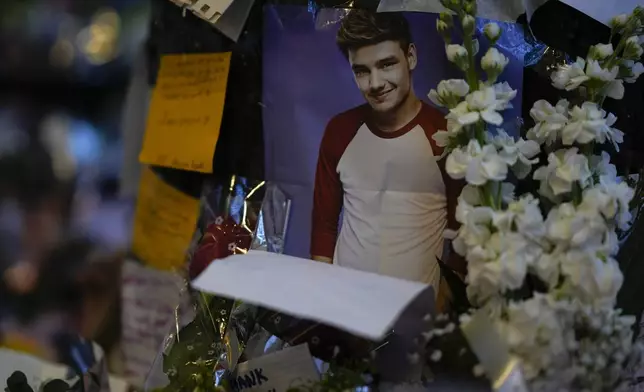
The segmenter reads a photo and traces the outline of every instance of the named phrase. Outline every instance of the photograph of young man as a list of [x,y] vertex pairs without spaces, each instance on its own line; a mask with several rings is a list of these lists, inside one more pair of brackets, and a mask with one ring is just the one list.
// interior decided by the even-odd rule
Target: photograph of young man
[[414,91],[412,75],[418,64],[418,57],[406,18],[401,13],[375,13],[363,10],[352,10],[343,20],[337,35],[337,45],[348,61],[358,88],[367,102],[335,116],[327,124],[320,148],[316,171],[310,254],[313,259],[352,268],[431,284],[438,289],[440,270],[436,259],[444,257],[444,229],[457,227],[454,217],[456,201],[463,185],[449,178],[444,169],[446,159],[440,159],[443,152],[432,139],[433,133],[445,128],[444,114],[418,99]]

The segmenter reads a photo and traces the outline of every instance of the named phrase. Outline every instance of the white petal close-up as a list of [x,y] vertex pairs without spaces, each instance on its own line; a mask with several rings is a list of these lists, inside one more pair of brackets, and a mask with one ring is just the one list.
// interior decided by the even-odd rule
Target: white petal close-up
[[598,59],[604,59],[610,56],[614,53],[614,49],[612,43],[607,43],[609,44],[598,44],[593,47],[594,48],[594,52]]
[[533,104],[530,115],[535,122],[535,126],[528,131],[527,138],[535,141],[540,144],[552,145],[559,137],[559,133],[564,127],[568,120],[568,116],[569,104],[567,100],[563,99],[557,102],[556,106],[552,106],[547,100],[539,100]]
[[484,26],[483,31],[485,35],[488,39],[493,41],[499,38],[500,34],[501,34],[501,30],[498,24],[493,22],[489,23],[488,23]]
[[469,91],[469,86],[465,80],[461,79],[450,79],[439,82],[437,90],[431,89],[428,96],[431,101],[438,106],[452,107],[456,105],[459,99],[465,96]]
[[537,156],[541,150],[539,144],[532,140],[526,140],[521,138],[516,140],[505,132],[503,129],[497,129],[497,134],[491,138],[491,143],[497,148],[499,156],[510,166],[519,179],[523,179],[530,173],[532,166],[539,161]]
[[473,139],[464,147],[454,149],[448,157],[446,163],[446,171],[453,179],[466,179],[467,183],[478,186],[484,185],[487,181],[502,181],[507,177],[508,166],[498,154],[495,147],[491,145],[487,145],[481,146],[477,141]]
[[623,80],[628,83],[635,83],[641,74],[644,73],[644,65],[640,62],[635,62],[632,60],[624,60],[624,64],[630,71],[630,75]]
[[502,72],[509,62],[509,59],[495,48],[491,47],[481,59],[481,65],[484,70],[489,71],[493,71],[498,74]]
[[590,79],[590,77],[586,75],[585,71],[586,65],[586,61],[582,58],[578,56],[576,62],[559,67],[551,76],[554,87],[568,91],[576,89],[582,84]]
[[447,57],[450,62],[456,62],[460,59],[467,57],[467,50],[462,45],[454,44],[450,44],[446,46],[446,53]]
[[609,69],[603,68],[597,60],[589,60],[586,65],[585,74],[592,79],[596,79],[605,82],[610,82],[616,79],[619,72],[619,67],[615,66]]
[[616,261],[611,258],[604,260],[592,253],[581,250],[572,250],[566,254],[562,261],[561,266],[562,275],[566,277],[567,285],[564,285],[572,291],[569,295],[585,303],[600,306],[610,306],[614,305],[615,299],[623,281],[623,276]]
[[[503,118],[497,110],[497,106],[499,103],[497,102],[495,89],[492,87],[488,87],[481,90],[475,91],[469,94],[466,98],[468,109],[470,113],[475,113],[475,115],[470,116],[471,118],[465,120],[466,123],[472,123],[481,119],[490,124],[499,126],[503,123]],[[472,121],[475,117],[476,121]]]
[[583,188],[587,185],[592,174],[590,170],[587,157],[578,153],[578,148],[572,148],[568,149],[561,149],[548,155],[548,165],[540,167],[534,172],[533,179],[540,181],[539,193],[555,202],[558,196],[572,191],[575,184]]

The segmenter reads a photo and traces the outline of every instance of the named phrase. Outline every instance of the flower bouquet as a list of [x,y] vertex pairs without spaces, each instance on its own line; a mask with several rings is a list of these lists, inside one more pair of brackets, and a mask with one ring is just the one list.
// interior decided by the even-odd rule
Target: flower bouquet
[[[619,251],[619,234],[629,231],[634,190],[610,162],[610,151],[618,151],[624,135],[614,127],[617,117],[601,109],[605,99],[622,99],[626,83],[633,83],[644,70],[639,60],[643,52],[641,35],[644,22],[644,9],[638,7],[629,15],[620,15],[611,21],[611,41],[592,46],[586,58],[561,66],[552,73],[552,84],[568,98],[557,102],[537,101],[529,113],[535,125],[518,139],[499,128],[503,123],[502,111],[508,108],[517,93],[508,84],[496,82],[510,60],[493,46],[479,61],[483,73],[478,72],[473,35],[476,10],[476,1],[442,0],[443,5],[453,12],[441,14],[436,27],[445,40],[447,56],[464,74],[464,79],[444,80],[428,95],[433,102],[448,109],[446,130],[437,133],[434,139],[447,153],[446,170],[450,176],[467,182],[458,201],[456,217],[461,225],[459,231],[448,233],[455,251],[467,260],[466,292],[471,304],[490,319],[494,328],[516,358],[532,391],[578,390],[599,391],[624,390],[628,385],[630,364],[640,362],[641,348],[632,342],[634,317],[622,315],[614,305],[624,278],[614,255]],[[489,23],[483,29],[490,44],[495,44],[502,32],[497,24]],[[462,44],[452,43],[455,30],[462,32]],[[474,369],[479,374],[489,369],[482,363]],[[463,314],[460,322],[467,324],[470,314]]]

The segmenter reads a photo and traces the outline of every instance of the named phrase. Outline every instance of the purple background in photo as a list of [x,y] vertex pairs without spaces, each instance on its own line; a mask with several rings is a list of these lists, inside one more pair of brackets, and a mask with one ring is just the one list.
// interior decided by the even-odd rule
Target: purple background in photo
[[[292,200],[291,213],[284,253],[301,257],[309,257],[310,230],[314,179],[319,146],[327,121],[338,114],[365,102],[356,85],[348,63],[335,44],[335,37],[341,18],[348,11],[339,9],[321,9],[315,17],[305,6],[266,6],[264,17],[263,52],[263,119],[265,143],[265,167],[267,180],[277,183]],[[421,13],[406,13],[417,50],[419,62],[413,76],[415,93],[428,103],[427,94],[441,79],[462,77],[445,58],[444,43],[434,28],[437,14]],[[521,88],[523,59],[511,58],[511,63],[500,79],[507,80],[515,90]],[[509,126],[515,123],[511,120],[520,114],[520,92],[514,102],[515,108],[504,113]],[[487,50],[485,39],[481,38],[479,57]]]

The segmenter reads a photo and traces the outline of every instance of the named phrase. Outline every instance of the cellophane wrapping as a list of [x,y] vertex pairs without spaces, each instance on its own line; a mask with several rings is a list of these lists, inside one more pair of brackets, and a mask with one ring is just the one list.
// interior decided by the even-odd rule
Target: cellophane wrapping
[[[194,291],[187,282],[182,294],[185,300],[174,311],[174,322],[153,365],[145,385],[146,391],[192,391],[196,389],[203,391],[217,390],[226,387],[228,375],[240,360],[246,360],[249,356],[258,355],[257,350],[263,351],[267,341],[272,337],[257,324],[259,310],[253,305]],[[251,247],[278,252],[282,249],[287,225],[290,200],[274,185],[237,176],[233,176],[206,185],[202,198],[201,216],[191,249],[188,273],[191,280],[205,270],[210,263],[230,255],[246,253]],[[249,350],[245,351],[246,345],[250,345]]]

